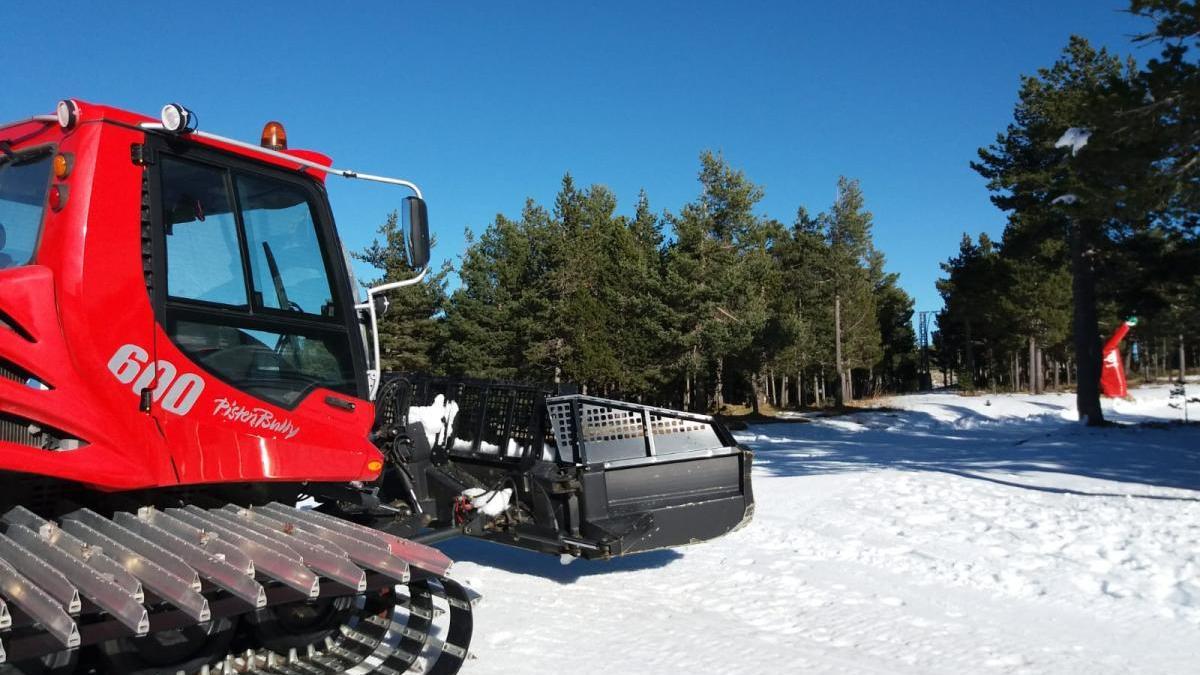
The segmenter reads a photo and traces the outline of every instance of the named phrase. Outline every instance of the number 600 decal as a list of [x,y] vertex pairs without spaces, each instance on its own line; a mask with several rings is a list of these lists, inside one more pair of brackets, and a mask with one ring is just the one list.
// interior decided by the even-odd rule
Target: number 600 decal
[[153,400],[161,403],[163,409],[176,414],[183,415],[189,412],[204,389],[204,381],[200,376],[190,373],[178,374],[176,367],[171,363],[160,359],[152,363],[148,352],[140,346],[128,344],[119,347],[108,363],[108,368],[119,382],[132,385],[132,390],[140,396],[143,390],[153,386]]

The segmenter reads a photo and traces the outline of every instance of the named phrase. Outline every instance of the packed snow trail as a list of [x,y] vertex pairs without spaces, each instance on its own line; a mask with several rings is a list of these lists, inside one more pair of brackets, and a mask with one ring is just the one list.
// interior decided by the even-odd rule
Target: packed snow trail
[[477,642],[463,673],[753,673],[812,672],[893,673],[1056,673],[1195,672],[1200,659],[1200,427],[1164,424],[1181,413],[1167,407],[1167,387],[1134,389],[1135,402],[1105,403],[1111,418],[1137,427],[1090,429],[1073,422],[1073,397],[1067,395],[967,397],[949,394],[896,397],[885,410],[751,427],[737,437],[756,450],[756,517],[749,527],[713,542],[604,563],[577,561],[564,567],[550,557],[476,541],[456,541],[444,547],[458,562],[452,575],[484,595],[476,611]]

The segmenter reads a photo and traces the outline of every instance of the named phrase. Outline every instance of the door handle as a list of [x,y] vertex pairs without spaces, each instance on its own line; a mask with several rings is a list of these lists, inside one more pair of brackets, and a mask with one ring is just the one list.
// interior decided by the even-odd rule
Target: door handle
[[356,409],[356,403],[332,396],[328,396],[324,398],[325,403],[333,407],[352,412]]

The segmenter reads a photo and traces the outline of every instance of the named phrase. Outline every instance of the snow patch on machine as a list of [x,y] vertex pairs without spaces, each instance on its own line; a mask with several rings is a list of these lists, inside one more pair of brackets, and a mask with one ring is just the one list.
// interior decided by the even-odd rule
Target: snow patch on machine
[[411,423],[420,422],[423,426],[429,445],[434,447],[445,442],[453,428],[454,421],[459,409],[457,402],[445,399],[444,395],[438,394],[429,406],[411,406],[408,411],[407,419]]
[[481,488],[468,488],[461,493],[469,499],[472,506],[475,510],[489,517],[497,516],[507,510],[513,492],[511,488],[505,488],[501,490],[485,490]]

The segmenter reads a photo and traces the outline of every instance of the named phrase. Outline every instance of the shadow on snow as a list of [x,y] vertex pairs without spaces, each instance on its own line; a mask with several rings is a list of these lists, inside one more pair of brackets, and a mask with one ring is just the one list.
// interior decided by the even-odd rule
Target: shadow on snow
[[466,561],[515,573],[532,575],[555,581],[561,584],[570,584],[583,577],[621,572],[637,571],[663,567],[682,557],[677,551],[669,549],[642,553],[606,561],[593,561],[578,559],[567,565],[562,565],[558,557],[476,539],[461,537],[436,546],[457,562]]
[[866,411],[803,426],[753,425],[737,436],[755,450],[756,475],[793,476],[879,469],[941,472],[1005,485],[1049,492],[1093,496],[1127,496],[1200,501],[1200,496],[1170,496],[1074,489],[1036,484],[1034,474],[1057,473],[1148,486],[1200,490],[1200,427],[1170,427],[1122,426],[1090,428],[1060,418],[1061,408],[1043,404],[1053,412],[1029,418],[993,418],[965,406],[937,402],[936,407],[955,419],[948,421],[923,411],[885,412]]

